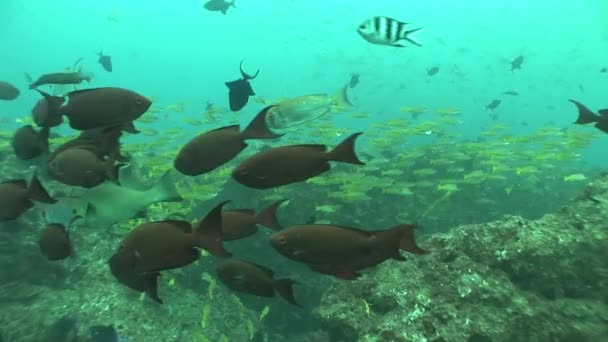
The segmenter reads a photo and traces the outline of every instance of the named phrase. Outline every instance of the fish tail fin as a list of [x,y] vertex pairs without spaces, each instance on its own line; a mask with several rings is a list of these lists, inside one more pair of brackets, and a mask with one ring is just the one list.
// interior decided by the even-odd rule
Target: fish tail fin
[[241,133],[242,137],[245,139],[272,139],[279,138],[285,134],[278,134],[271,131],[266,124],[266,115],[268,111],[273,106],[268,106],[260,111],[249,124]]
[[349,99],[348,96],[348,85],[343,86],[336,94],[335,93],[332,99],[333,105],[340,107],[352,107],[353,105]]
[[273,286],[280,296],[284,298],[288,302],[293,305],[300,307],[303,307],[296,302],[293,292],[293,285],[298,283],[296,281],[289,279],[279,279],[274,281],[273,282]]
[[27,82],[31,84],[33,83],[33,80],[30,74],[26,72],[25,71],[24,75]]
[[28,188],[28,196],[31,200],[44,203],[52,204],[58,201],[50,196],[39,180],[36,173],[33,176]]
[[277,211],[281,204],[287,200],[283,199],[276,202],[271,205],[260,212],[256,217],[259,223],[276,231],[282,230],[283,228],[279,222],[277,218]]
[[198,246],[208,251],[215,256],[228,257],[232,255],[232,254],[225,250],[222,241],[222,207],[230,201],[224,201],[212,209],[199,223],[193,232]]
[[414,29],[404,31],[401,38],[415,45],[420,47],[422,46],[419,42],[415,40],[411,37],[410,36],[414,33],[423,29],[422,27]]
[[581,103],[575,100],[570,99],[569,101],[575,105],[577,107],[578,111],[578,117],[574,124],[577,124],[582,125],[598,121],[598,116],[596,115],[589,109]]
[[415,254],[425,254],[429,252],[419,247],[416,243],[414,233],[416,226],[415,224],[401,224],[403,225],[398,225],[390,229],[400,232],[399,243],[399,249]]
[[355,144],[356,138],[362,134],[362,132],[358,132],[351,135],[339,144],[332,150],[328,154],[329,160],[338,161],[353,164],[360,165],[364,165],[364,163],[360,161],[355,152]]
[[155,202],[179,202],[184,199],[178,193],[174,183],[171,178],[173,168],[168,170],[166,171],[155,186],[148,190],[149,198],[154,199]]

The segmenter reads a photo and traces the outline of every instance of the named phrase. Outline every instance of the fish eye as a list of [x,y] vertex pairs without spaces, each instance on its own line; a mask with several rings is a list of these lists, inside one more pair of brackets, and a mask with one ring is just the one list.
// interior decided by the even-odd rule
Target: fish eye
[[143,102],[143,100],[142,99],[138,97],[139,98],[136,98],[135,102],[137,105],[141,105]]
[[281,245],[285,245],[287,242],[287,238],[284,236],[279,236],[276,241],[277,241],[277,243]]
[[365,24],[361,24],[359,27],[359,29],[363,30],[368,26]]

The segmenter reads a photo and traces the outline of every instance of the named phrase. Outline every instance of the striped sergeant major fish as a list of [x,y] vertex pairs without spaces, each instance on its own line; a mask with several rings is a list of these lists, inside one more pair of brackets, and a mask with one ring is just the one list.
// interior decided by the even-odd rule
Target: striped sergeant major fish
[[403,41],[406,41],[417,46],[421,46],[421,44],[411,38],[410,35],[417,31],[421,30],[422,28],[407,30],[405,26],[409,24],[389,17],[378,16],[367,19],[359,25],[357,32],[366,40],[371,43],[381,45],[386,45],[398,47],[404,47]]

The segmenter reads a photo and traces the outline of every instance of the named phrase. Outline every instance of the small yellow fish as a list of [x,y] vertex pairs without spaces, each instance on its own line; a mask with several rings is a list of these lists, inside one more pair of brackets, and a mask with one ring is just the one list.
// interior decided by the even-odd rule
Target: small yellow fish
[[584,174],[580,173],[576,173],[576,174],[569,175],[564,177],[564,181],[570,182],[575,181],[583,181],[587,179],[587,178]]

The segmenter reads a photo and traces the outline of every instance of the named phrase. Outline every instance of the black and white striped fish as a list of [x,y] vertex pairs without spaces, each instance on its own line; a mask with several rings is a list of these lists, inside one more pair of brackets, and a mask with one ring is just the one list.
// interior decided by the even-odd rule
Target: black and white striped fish
[[423,28],[419,28],[408,30],[405,26],[409,24],[389,17],[378,16],[367,19],[359,25],[357,32],[366,40],[371,43],[381,45],[386,45],[398,47],[404,47],[403,43],[406,41],[418,46],[422,45],[410,37],[411,34],[422,29]]

